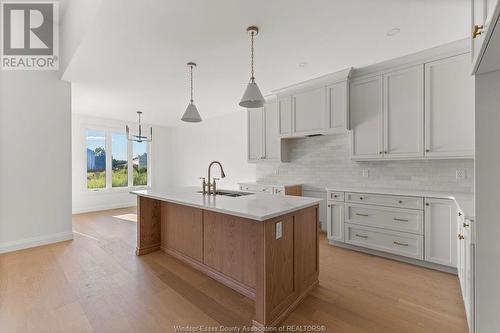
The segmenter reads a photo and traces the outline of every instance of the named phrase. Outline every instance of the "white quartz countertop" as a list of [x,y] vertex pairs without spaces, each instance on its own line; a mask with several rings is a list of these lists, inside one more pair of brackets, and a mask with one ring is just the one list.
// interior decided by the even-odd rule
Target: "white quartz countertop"
[[131,194],[184,205],[213,211],[250,219],[260,221],[262,221],[298,210],[319,204],[322,200],[321,199],[293,196],[286,196],[263,193],[252,194],[238,197],[228,197],[220,195],[206,195],[196,192],[201,189],[194,187],[188,187],[184,188],[176,188],[165,191],[156,191],[151,189],[134,191],[130,192]]
[[339,191],[348,192],[367,193],[376,194],[395,195],[434,198],[449,199],[454,200],[459,208],[464,214],[466,218],[473,219],[475,215],[474,210],[474,195],[471,193],[462,193],[458,192],[454,193],[422,190],[402,189],[372,188],[361,188],[351,187],[335,186],[326,188],[327,191]]

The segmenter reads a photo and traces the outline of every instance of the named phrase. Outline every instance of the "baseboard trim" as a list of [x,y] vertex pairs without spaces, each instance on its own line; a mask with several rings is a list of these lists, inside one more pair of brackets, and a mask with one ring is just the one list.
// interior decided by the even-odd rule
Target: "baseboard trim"
[[0,253],[6,253],[24,249],[55,243],[64,241],[73,240],[73,232],[63,232],[54,234],[35,237],[27,238],[15,241],[3,243],[0,244]]
[[73,209],[72,213],[73,215],[86,213],[95,212],[113,209],[126,208],[133,207],[137,205],[137,201],[132,201],[134,202],[115,204],[103,205],[84,208],[77,209]]
[[442,265],[421,260],[412,258],[405,257],[376,250],[361,247],[349,244],[336,241],[328,240],[328,243],[335,246],[368,254],[402,262],[440,271],[452,274],[457,275],[457,269],[455,268]]

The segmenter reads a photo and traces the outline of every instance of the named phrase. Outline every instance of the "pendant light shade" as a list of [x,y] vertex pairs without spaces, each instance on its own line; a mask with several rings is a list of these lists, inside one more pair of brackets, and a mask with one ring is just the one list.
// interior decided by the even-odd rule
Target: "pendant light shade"
[[259,30],[257,26],[251,26],[247,28],[247,32],[251,37],[251,77],[246,89],[240,102],[239,105],[246,108],[259,108],[264,106],[265,102],[264,98],[255,80],[254,73],[254,36],[258,34]]
[[246,108],[259,108],[264,106],[264,98],[258,86],[255,82],[252,81],[248,83],[248,84],[241,101],[239,105]]
[[181,119],[182,121],[187,122],[199,122],[203,121],[194,103],[193,96],[193,69],[196,65],[196,63],[192,62],[190,62],[187,64],[190,68],[190,79],[191,95],[190,102],[185,111]]
[[187,122],[200,122],[203,120],[202,119],[194,103],[190,103],[187,107],[181,119],[182,121]]

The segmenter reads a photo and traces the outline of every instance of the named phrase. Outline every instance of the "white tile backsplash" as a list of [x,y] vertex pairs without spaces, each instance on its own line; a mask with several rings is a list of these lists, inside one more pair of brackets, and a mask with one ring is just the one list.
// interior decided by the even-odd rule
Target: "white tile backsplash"
[[[349,142],[347,134],[334,135],[288,140],[287,144],[290,151],[290,163],[258,163],[257,168],[257,181],[266,182],[302,182],[307,189],[323,189],[328,186],[380,187],[394,189],[412,189],[451,192],[472,192],[474,188],[474,160],[429,160],[354,162],[349,159]],[[466,178],[461,180],[456,180],[456,173],[457,169],[465,170]]]

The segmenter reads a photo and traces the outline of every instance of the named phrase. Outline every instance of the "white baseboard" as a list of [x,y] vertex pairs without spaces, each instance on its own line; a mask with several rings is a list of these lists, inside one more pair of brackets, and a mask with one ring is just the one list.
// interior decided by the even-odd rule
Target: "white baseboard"
[[19,250],[29,248],[65,241],[73,239],[73,232],[63,232],[54,234],[35,237],[27,238],[15,241],[3,243],[0,243],[0,253],[5,253]]
[[113,209],[124,208],[133,207],[137,205],[137,201],[133,201],[133,202],[114,204],[109,204],[90,207],[82,208],[75,208],[72,210],[72,214],[78,214],[108,210]]

